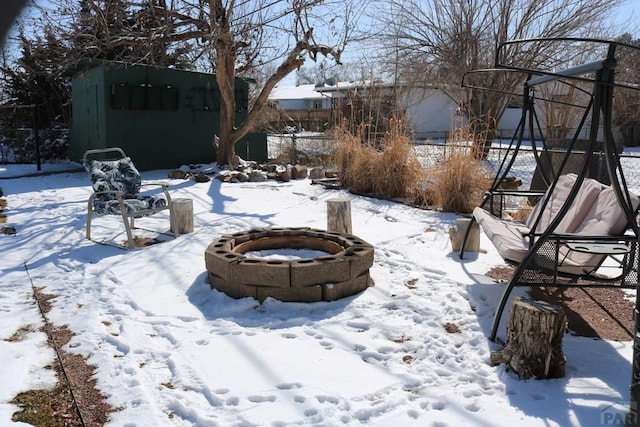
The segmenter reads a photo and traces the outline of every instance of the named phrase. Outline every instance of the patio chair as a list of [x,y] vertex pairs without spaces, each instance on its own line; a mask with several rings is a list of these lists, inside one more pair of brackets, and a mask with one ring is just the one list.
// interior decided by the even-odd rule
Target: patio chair
[[[127,236],[129,250],[135,247],[132,231],[135,227],[134,219],[149,215],[165,210],[169,210],[170,229],[177,238],[177,232],[174,223],[173,206],[167,183],[142,183],[140,174],[129,157],[118,147],[89,150],[84,153],[82,163],[89,175],[92,183],[93,192],[89,198],[86,225],[86,238],[91,240],[91,225],[93,214],[97,216],[110,215],[118,215],[122,218]],[[156,186],[162,189],[163,194],[149,195],[139,195],[142,186]]]

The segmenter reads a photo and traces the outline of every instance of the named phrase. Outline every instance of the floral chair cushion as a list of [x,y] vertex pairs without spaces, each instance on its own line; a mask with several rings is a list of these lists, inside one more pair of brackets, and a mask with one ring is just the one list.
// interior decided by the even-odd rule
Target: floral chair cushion
[[83,164],[90,177],[95,195],[93,202],[94,211],[99,214],[121,214],[121,209],[116,194],[121,193],[127,213],[160,208],[167,205],[166,199],[163,195],[147,196],[139,196],[141,185],[141,176],[129,157],[116,160],[86,160]]

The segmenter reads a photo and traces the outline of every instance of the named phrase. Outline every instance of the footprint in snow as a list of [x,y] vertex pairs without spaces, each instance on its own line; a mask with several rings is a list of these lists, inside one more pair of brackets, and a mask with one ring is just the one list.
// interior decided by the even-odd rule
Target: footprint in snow
[[302,387],[302,384],[300,383],[283,383],[276,386],[278,389],[283,390],[298,389]]
[[333,344],[327,341],[321,341],[320,343],[325,349],[330,350],[334,348]]
[[238,406],[239,404],[239,398],[237,397],[230,397],[225,400],[225,404],[228,406]]
[[480,396],[482,393],[478,390],[467,390],[462,393],[463,397],[468,398]]
[[471,412],[477,412],[480,410],[480,406],[475,402],[465,406],[465,409]]
[[318,414],[318,411],[315,409],[308,409],[304,411],[304,415],[308,417],[314,416]]
[[253,395],[248,397],[248,400],[253,403],[274,402],[276,401],[276,396],[272,395],[266,396],[257,395]]
[[333,396],[325,395],[319,395],[315,397],[319,403],[325,403],[325,402],[338,405],[337,404],[339,403],[339,399]]
[[369,325],[365,323],[355,322],[349,322],[348,321],[347,326],[357,330],[357,332],[362,332],[366,331],[370,329],[370,327]]

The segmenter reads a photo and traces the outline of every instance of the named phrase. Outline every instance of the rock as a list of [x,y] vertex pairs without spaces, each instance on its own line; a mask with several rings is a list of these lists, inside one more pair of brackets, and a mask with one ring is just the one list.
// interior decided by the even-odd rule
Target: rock
[[211,177],[205,174],[199,173],[194,176],[194,180],[198,183],[205,183],[210,181],[211,179]]
[[326,170],[325,173],[325,177],[328,178],[337,178],[337,171],[333,170]]
[[312,179],[321,179],[325,177],[325,171],[323,167],[317,166],[319,167],[314,167],[309,170],[309,178]]
[[189,174],[186,172],[182,170],[178,169],[174,169],[174,170],[169,171],[168,176],[169,179],[187,179]]
[[0,231],[2,234],[9,235],[15,235],[16,233],[16,229],[12,226],[3,226]]
[[307,167],[299,164],[296,164],[291,170],[291,175],[292,179],[302,179],[306,178],[308,174],[307,169]]
[[249,182],[264,182],[268,180],[267,175],[268,174],[263,171],[258,170],[254,170],[249,173],[249,177],[248,178]]
[[286,182],[290,181],[292,177],[292,175],[291,170],[287,168],[283,171],[281,171],[278,175],[278,177],[281,181]]
[[265,166],[265,170],[270,173],[274,173],[277,172],[278,166],[280,165],[274,164],[269,164]]
[[237,172],[234,177],[238,182],[245,182],[249,181],[249,177],[246,173],[242,172]]

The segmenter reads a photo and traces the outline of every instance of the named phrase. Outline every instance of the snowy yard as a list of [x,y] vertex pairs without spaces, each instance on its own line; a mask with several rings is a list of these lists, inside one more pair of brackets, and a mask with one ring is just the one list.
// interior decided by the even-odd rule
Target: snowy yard
[[[11,416],[18,408],[8,403],[17,393],[55,383],[48,366],[56,357],[39,328],[43,323],[33,299],[31,284],[55,296],[48,318],[55,326],[68,325],[75,335],[66,350],[83,354],[96,369],[97,385],[119,411],[112,413],[108,426],[441,426],[600,426],[626,409],[629,398],[632,342],[613,342],[566,335],[564,342],[567,366],[565,379],[520,381],[502,366],[490,367],[488,354],[499,347],[487,339],[494,310],[504,286],[482,276],[492,267],[504,264],[489,241],[482,235],[481,246],[486,252],[471,254],[462,261],[450,249],[448,229],[455,224],[456,215],[424,210],[311,185],[309,180],[239,184],[205,183],[166,179],[167,171],[143,172],[143,179],[170,181],[172,197],[188,197],[194,201],[195,233],[130,252],[84,239],[86,202],[91,190],[87,174],[75,172],[0,180],[7,203],[8,223],[18,230],[15,236],[0,235],[2,291],[0,298],[0,425],[12,425]],[[370,273],[376,285],[351,298],[308,304],[267,300],[262,306],[252,299],[234,300],[208,286],[203,251],[212,240],[224,234],[260,227],[326,227],[325,201],[338,195],[350,198],[354,233],[375,247],[375,261]],[[123,231],[119,218],[98,218],[94,238],[105,238]],[[166,230],[169,219],[162,213],[137,223]],[[0,166],[0,178],[20,175],[24,166]],[[24,326],[34,330],[18,341],[6,340]],[[461,333],[447,333],[444,324],[455,323]]]

